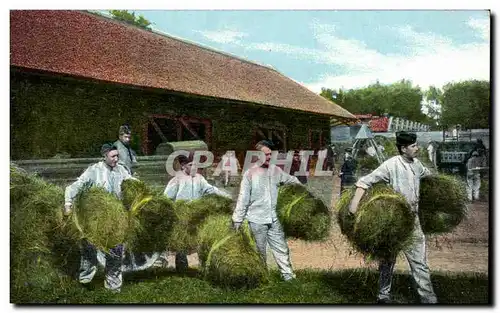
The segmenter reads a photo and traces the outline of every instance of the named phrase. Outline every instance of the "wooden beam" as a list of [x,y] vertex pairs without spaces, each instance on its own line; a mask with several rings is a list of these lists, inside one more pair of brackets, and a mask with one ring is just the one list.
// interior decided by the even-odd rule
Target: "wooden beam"
[[161,129],[155,121],[153,117],[152,116],[148,116],[149,121],[155,129],[160,136],[163,142],[168,142],[167,138],[166,137],[163,133]]
[[188,131],[198,140],[200,140],[200,138],[198,134],[190,127],[189,123],[187,123],[184,119],[184,117],[180,117],[179,120]]
[[273,130],[272,133],[273,131],[273,139],[275,135],[281,142],[284,142],[283,138],[280,136],[277,130]]
[[262,131],[260,128],[257,128],[256,132],[262,136],[262,137],[267,138],[268,138]]

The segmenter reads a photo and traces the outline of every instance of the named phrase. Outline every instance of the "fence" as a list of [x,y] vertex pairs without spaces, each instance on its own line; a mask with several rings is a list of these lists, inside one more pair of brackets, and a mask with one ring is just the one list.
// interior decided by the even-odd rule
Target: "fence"
[[[12,162],[31,173],[36,173],[47,181],[61,186],[65,186],[76,180],[88,166],[102,160],[101,158],[73,158],[69,159],[51,159],[29,160],[17,160]],[[140,179],[149,184],[157,186],[165,186],[171,177],[167,174],[165,166],[168,156],[143,156],[138,158],[138,165],[134,170]]]

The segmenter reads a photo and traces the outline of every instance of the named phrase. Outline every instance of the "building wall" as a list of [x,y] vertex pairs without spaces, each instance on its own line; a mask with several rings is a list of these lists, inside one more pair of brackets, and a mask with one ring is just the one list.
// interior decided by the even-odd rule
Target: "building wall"
[[[226,150],[244,151],[250,148],[256,139],[255,127],[286,129],[287,150],[300,147],[305,148],[310,146],[310,130],[323,131],[323,141],[329,140],[329,118],[296,111],[288,111],[267,107],[232,102],[221,99],[210,99],[155,90],[149,90],[88,81],[83,79],[65,78],[26,72],[18,69],[11,69],[11,114],[10,118],[11,130],[11,159],[26,159],[51,158],[58,154],[63,154],[73,157],[97,157],[102,143],[116,140],[119,126],[124,123],[129,123],[133,130],[132,148],[140,155],[146,155],[154,153],[148,146],[148,141],[155,132],[150,122],[150,117],[179,117],[194,118],[211,122],[211,135],[207,143],[210,149],[220,153]],[[184,129],[184,135],[189,133]]]

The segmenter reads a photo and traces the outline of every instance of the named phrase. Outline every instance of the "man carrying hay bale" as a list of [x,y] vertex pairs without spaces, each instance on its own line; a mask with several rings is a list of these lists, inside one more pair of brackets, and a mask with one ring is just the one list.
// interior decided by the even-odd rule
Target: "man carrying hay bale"
[[[192,169],[193,161],[193,156],[192,154],[188,157],[181,155],[177,157],[181,168],[176,174],[168,183],[163,194],[174,201],[181,200],[185,200],[189,201],[198,199],[205,195],[214,194],[229,198],[231,198],[231,196],[223,191],[209,184],[203,176]],[[181,271],[188,268],[188,262],[186,253],[177,250],[175,260],[176,269]],[[166,253],[163,252],[158,262],[166,263]]]
[[[421,178],[430,174],[429,170],[423,166],[421,162],[415,158],[418,152],[418,146],[416,142],[416,134],[405,132],[398,132],[396,138],[396,144],[400,154],[389,159],[383,163],[375,170],[371,173],[359,179],[356,184],[357,189],[349,207],[349,211],[353,214],[356,212],[360,201],[366,189],[370,188],[374,183],[383,182],[390,184],[395,191],[401,193],[407,200],[414,212],[418,212],[418,208],[420,183]],[[437,299],[433,289],[430,277],[430,271],[427,264],[425,237],[419,222],[418,215],[416,214],[414,233],[415,238],[411,247],[404,252],[411,269],[412,276],[417,285],[417,289],[422,303],[437,303]],[[392,276],[396,259],[380,261],[379,266],[380,275],[379,278],[379,286],[378,303],[390,303],[390,293]]]
[[[121,185],[124,179],[134,179],[125,167],[118,163],[118,152],[117,147],[111,144],[104,144],[101,148],[101,154],[104,158],[104,160],[92,165],[72,184],[67,187],[65,191],[65,207],[64,211],[65,215],[69,215],[72,210],[73,201],[77,195],[84,187],[89,185],[98,187],[102,187],[110,193],[115,195],[121,199]],[[105,253],[106,261],[105,288],[115,292],[119,292],[122,284],[122,269],[124,253],[124,248],[122,243],[109,250],[109,253]],[[82,243],[81,250],[81,256],[79,278],[80,283],[87,284],[91,282],[97,271],[97,260],[98,250],[86,240]]]
[[248,220],[251,232],[254,237],[259,252],[265,264],[266,262],[266,246],[268,243],[284,280],[288,281],[295,278],[290,260],[289,251],[282,225],[279,221],[276,208],[278,195],[278,187],[280,183],[289,184],[301,184],[297,178],[286,173],[280,168],[273,164],[269,164],[271,156],[271,143],[267,141],[262,141],[256,144],[256,149],[262,151],[265,155],[265,162],[260,166],[255,165],[244,173],[241,184],[240,191],[236,207],[232,217],[233,226],[236,230],[240,228],[244,218]]

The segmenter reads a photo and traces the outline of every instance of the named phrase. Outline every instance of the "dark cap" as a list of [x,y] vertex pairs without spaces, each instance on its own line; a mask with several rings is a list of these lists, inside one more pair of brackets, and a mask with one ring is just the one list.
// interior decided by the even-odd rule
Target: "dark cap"
[[193,156],[192,152],[189,156],[181,155],[180,155],[177,157],[180,165],[182,166],[187,164],[193,161]]
[[256,149],[258,149],[261,147],[259,146],[264,146],[269,148],[270,149],[271,149],[275,146],[274,145],[271,141],[267,140],[262,140],[258,142],[255,146]]
[[417,138],[417,135],[414,133],[403,131],[396,133],[396,145],[405,146],[411,145],[415,143]]
[[101,151],[100,151],[102,156],[108,155],[107,154],[107,153],[113,150],[117,150],[117,148],[114,144],[108,143],[106,143],[101,146]]
[[131,134],[131,129],[130,125],[126,124],[122,125],[121,125],[119,129],[119,135],[127,134]]

